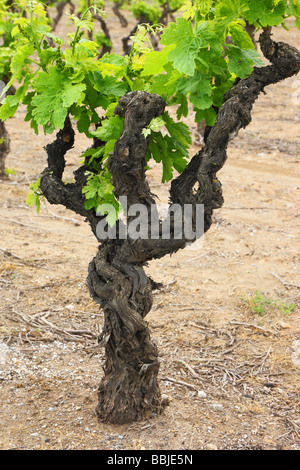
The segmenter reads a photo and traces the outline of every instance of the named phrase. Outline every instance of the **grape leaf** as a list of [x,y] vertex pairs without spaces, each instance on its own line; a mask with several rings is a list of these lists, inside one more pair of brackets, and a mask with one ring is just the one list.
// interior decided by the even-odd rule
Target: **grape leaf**
[[199,110],[196,112],[195,119],[196,122],[200,122],[203,120],[205,120],[206,125],[209,126],[214,126],[217,116],[217,115],[213,107],[211,107],[203,110]]
[[34,53],[34,49],[33,45],[29,44],[27,44],[18,48],[18,49],[12,60],[10,69],[12,74],[16,79],[20,80],[22,77],[23,73],[23,69],[28,58],[30,56]]
[[195,60],[197,56],[199,47],[199,40],[195,33],[191,22],[184,18],[176,18],[176,23],[170,23],[168,27],[164,31],[161,37],[161,43],[165,45],[175,45],[175,48],[168,53],[168,60],[172,62],[174,67],[181,72],[182,72],[189,76],[193,76],[195,69]]
[[19,100],[16,96],[10,95],[8,95],[2,102],[1,106],[0,107],[0,118],[1,120],[5,120],[13,116],[18,108],[19,104]]
[[245,17],[251,24],[258,22],[264,27],[269,26],[273,26],[278,25],[282,23],[287,9],[287,1],[278,0],[249,0],[248,9],[245,9]]
[[238,18],[240,15],[241,1],[239,0],[218,0],[220,1],[214,3],[216,3],[215,12],[215,16],[218,18],[225,18],[229,21],[230,21],[234,18]]
[[[181,173],[187,164],[186,155],[187,150],[174,136],[164,135],[160,132],[151,131],[151,138],[146,158],[147,162],[152,156],[157,163],[162,162],[163,169],[162,178],[163,183],[171,180],[173,176],[173,168],[174,168]],[[182,124],[186,126],[182,123],[175,123],[171,125]],[[170,124],[169,128],[171,128]],[[179,128],[177,128],[178,132]]]
[[83,101],[84,97],[84,93],[83,93],[86,88],[86,87],[85,83],[80,83],[74,84],[71,82],[65,82],[64,89],[62,92],[61,97],[62,103],[64,108],[68,108],[74,103],[78,103]]
[[188,152],[189,145],[193,142],[191,136],[188,126],[182,122],[175,122],[169,114],[170,113],[166,112],[162,116],[166,127],[169,133],[170,137],[176,140],[175,144],[178,148],[177,142],[179,144],[183,154],[187,156],[189,155]]
[[101,125],[96,131],[92,132],[92,136],[93,135],[99,139],[106,142],[111,140],[115,140],[119,139],[122,133],[123,127],[123,120],[124,119],[119,116],[112,116],[102,121]]
[[228,32],[230,36],[231,34],[233,44],[234,44],[244,50],[254,49],[254,45],[248,33],[247,32],[241,25],[237,24],[230,25]]
[[253,69],[253,65],[257,65],[261,66],[265,64],[261,59],[257,51],[255,50],[248,50],[246,51],[238,47],[228,43],[228,49],[227,53],[229,61],[228,62],[228,67],[230,71],[240,78],[247,78]]
[[103,94],[108,96],[112,95],[115,97],[120,97],[124,95],[128,91],[128,87],[126,83],[120,81],[113,76],[107,76],[103,77],[100,71],[95,71],[90,77],[91,81],[97,90]]
[[210,79],[206,76],[200,72],[196,72],[193,77],[179,79],[176,86],[178,91],[186,95],[189,95],[189,99],[196,109],[204,109],[209,107],[213,104],[212,87],[210,83]]
[[72,83],[78,79],[73,79],[67,76],[66,72],[55,66],[49,66],[48,73],[43,71],[38,74],[33,80],[32,84],[37,93],[32,99],[32,115],[38,124],[44,126],[44,131],[49,133],[51,129],[62,129],[70,106],[74,103],[79,104],[84,100],[84,91],[86,87],[85,83]]
[[167,62],[169,52],[175,48],[175,44],[171,44],[166,46],[160,51],[153,51],[146,53],[143,57],[143,68],[141,72],[142,76],[152,75],[156,75],[164,72],[164,67]]
[[290,10],[291,14],[295,17],[295,22],[298,29],[300,30],[300,4],[298,0],[291,0],[290,5]]

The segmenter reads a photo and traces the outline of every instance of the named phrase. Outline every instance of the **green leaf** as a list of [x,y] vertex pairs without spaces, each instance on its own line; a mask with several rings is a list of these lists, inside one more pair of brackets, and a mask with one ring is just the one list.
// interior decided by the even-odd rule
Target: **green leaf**
[[115,140],[119,139],[122,133],[123,127],[123,118],[122,118],[118,116],[112,116],[107,119],[103,120],[100,127],[95,131],[91,133],[93,135],[99,139],[106,142],[111,140]]
[[126,73],[128,62],[128,56],[122,56],[112,53],[106,53],[97,63],[98,68],[101,72],[103,76],[113,74],[117,78],[121,78],[126,75]]
[[290,5],[290,9],[291,13],[295,18],[295,22],[298,29],[300,30],[300,2],[297,0],[291,0]]
[[228,32],[230,36],[231,34],[233,44],[234,44],[244,50],[254,49],[254,46],[252,41],[248,33],[247,32],[241,25],[237,24],[232,24],[229,28]]
[[96,90],[92,84],[91,84],[88,79],[87,83],[86,92],[86,100],[87,104],[91,109],[102,108],[106,110],[110,104],[110,100],[105,96],[101,93]]
[[205,109],[211,106],[213,102],[212,89],[209,77],[206,76],[200,72],[196,72],[193,77],[187,78],[183,78],[179,79],[176,86],[178,91],[188,96],[190,101],[194,106],[195,110],[201,109]]
[[112,191],[111,193],[107,194],[102,198],[101,202],[96,208],[96,213],[99,213],[103,215],[106,215],[106,220],[109,226],[113,227],[118,219],[118,217],[120,210],[120,205],[118,201],[116,199]]
[[195,119],[196,122],[200,122],[203,120],[205,120],[206,125],[213,127],[216,121],[217,115],[215,111],[211,106],[210,108],[202,110],[199,110],[196,112]]
[[154,139],[151,139],[149,144],[148,151],[146,157],[146,159],[148,162],[151,157],[158,163],[160,163],[162,159],[162,157],[159,146],[157,144]]
[[83,83],[76,83],[77,78],[68,77],[67,73],[55,66],[49,66],[48,73],[43,71],[38,73],[32,81],[32,85],[37,93],[32,99],[31,103],[32,107],[32,115],[35,119],[37,123],[43,126],[46,133],[50,133],[54,129],[62,129],[70,107],[74,104],[80,104],[84,98],[84,91],[87,86]]
[[165,45],[175,45],[175,48],[168,53],[168,60],[172,62],[174,67],[181,72],[189,76],[193,76],[195,69],[195,60],[197,56],[199,47],[199,41],[196,36],[191,22],[184,18],[176,18],[176,23],[170,23],[168,27],[164,31],[161,37],[161,43]]
[[165,122],[162,116],[158,116],[158,117],[152,119],[150,123],[147,127],[142,130],[143,135],[146,137],[147,137],[147,135],[151,134],[151,131],[156,131],[160,130],[161,127],[165,125]]
[[185,155],[188,156],[188,149],[192,142],[191,134],[188,127],[185,123],[181,122],[175,122],[168,112],[165,112],[162,117],[165,123],[167,129],[171,138],[176,139],[175,144],[176,147],[178,142],[181,147],[180,147]]
[[216,18],[226,18],[226,20],[231,21],[231,19],[235,18],[239,18],[240,14],[241,5],[241,1],[239,0],[220,0],[217,2],[213,2],[216,3],[215,13]]
[[[163,169],[162,178],[163,183],[171,180],[173,176],[173,168],[174,168],[181,173],[187,164],[186,157],[189,155],[186,147],[191,141],[190,133],[187,130],[187,126],[182,123],[176,123],[165,113],[163,116],[167,126],[168,126],[171,132],[172,129],[177,136],[164,135],[160,132],[151,131],[151,138],[146,158],[147,162],[152,157],[158,163],[162,162]],[[179,136],[180,131],[182,131],[184,135]]]
[[172,96],[176,91],[176,89],[175,82],[169,82],[170,76],[167,72],[167,74],[160,74],[154,77],[151,84],[149,89],[150,93],[156,93],[160,95],[161,97],[167,101],[171,95]]
[[82,83],[74,84],[71,82],[66,82],[63,90],[61,96],[62,103],[64,108],[68,108],[74,103],[79,104],[83,101],[84,97],[85,96],[83,92],[85,91],[86,87],[85,83]]
[[111,182],[111,174],[105,169],[96,174],[91,173],[88,177],[87,183],[82,191],[85,197],[85,207],[87,210],[94,209],[97,213],[101,213],[103,215],[107,214],[106,219],[109,225],[113,226],[118,218],[119,208],[119,204],[114,195],[113,190],[113,186]]
[[175,98],[173,102],[175,104],[179,104],[181,105],[177,108],[176,115],[178,120],[181,119],[182,116],[186,117],[188,116],[189,108],[189,104],[187,99],[185,95],[181,93],[177,93]]
[[278,25],[282,23],[287,9],[287,2],[282,0],[249,0],[247,7],[245,10],[245,18],[252,24],[259,22],[262,27],[270,26],[274,26]]
[[9,95],[2,101],[2,105],[0,107],[0,118],[1,120],[5,120],[13,116],[18,108],[19,104],[19,100],[16,96],[10,95]]
[[23,74],[23,70],[29,56],[30,56],[34,54],[34,49],[33,45],[29,44],[26,44],[26,45],[19,47],[11,62],[11,73],[19,80],[21,80]]
[[167,63],[168,57],[169,52],[175,48],[175,43],[170,45],[166,46],[160,51],[152,51],[147,53],[143,56],[144,62],[143,68],[141,72],[141,76],[151,76],[159,74],[164,72],[164,67]]
[[122,81],[118,80],[113,76],[107,76],[103,77],[100,71],[95,71],[92,76],[91,80],[96,89],[103,94],[108,96],[121,97],[128,91],[128,85]]
[[26,204],[30,207],[36,205],[36,209],[38,214],[40,211],[40,199],[44,197],[39,191],[41,178],[38,178],[36,182],[30,184],[30,190],[26,198]]
[[83,106],[80,115],[80,116],[77,121],[77,128],[80,133],[84,133],[87,135],[89,135],[89,130],[91,122],[87,111]]
[[229,61],[228,62],[228,69],[238,77],[243,79],[248,77],[251,73],[254,65],[263,66],[264,64],[256,50],[246,50],[248,51],[243,50],[238,47],[228,43],[228,49],[227,53]]

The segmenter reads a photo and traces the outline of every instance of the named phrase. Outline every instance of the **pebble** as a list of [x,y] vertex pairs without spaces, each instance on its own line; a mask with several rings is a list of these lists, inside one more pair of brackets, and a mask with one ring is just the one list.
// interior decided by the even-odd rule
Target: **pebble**
[[199,390],[198,393],[198,397],[201,398],[206,398],[207,395],[206,394],[204,391]]
[[223,405],[219,404],[215,403],[217,404],[213,404],[212,406],[215,411],[223,411],[224,409]]
[[206,446],[208,450],[218,450],[218,448],[215,444],[209,443],[210,444],[206,444],[208,445]]

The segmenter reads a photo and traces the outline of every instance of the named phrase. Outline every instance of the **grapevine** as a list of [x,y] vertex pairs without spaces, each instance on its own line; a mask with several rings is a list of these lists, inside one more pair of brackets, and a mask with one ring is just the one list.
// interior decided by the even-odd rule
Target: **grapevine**
[[[9,87],[17,81],[17,90],[14,96],[6,96],[0,110],[0,119],[5,120],[13,116],[21,102],[27,109],[26,119],[36,133],[57,134],[55,140],[46,146],[47,166],[31,189],[28,204],[36,204],[42,195],[52,204],[60,204],[85,217],[99,243],[97,254],[89,265],[87,280],[91,295],[103,310],[105,323],[98,341],[106,350],[104,375],[99,386],[97,414],[101,422],[122,423],[138,419],[150,412],[161,412],[167,403],[161,397],[157,376],[159,370],[158,351],[151,338],[145,317],[152,308],[152,289],[158,285],[145,274],[144,268],[148,262],[184,248],[192,240],[185,235],[176,236],[174,213],[169,212],[170,238],[164,239],[162,229],[164,220],[160,219],[157,237],[133,238],[129,236],[102,239],[97,230],[99,223],[113,228],[119,236],[125,225],[118,216],[122,199],[127,198],[129,210],[139,203],[147,210],[146,220],[156,203],[147,179],[148,162],[153,159],[162,165],[162,182],[170,182],[170,203],[182,207],[189,205],[192,209],[192,226],[196,225],[195,215],[198,204],[204,206],[204,233],[211,227],[213,211],[223,205],[222,186],[217,174],[226,162],[228,142],[251,122],[251,112],[256,99],[270,85],[297,74],[300,69],[300,52],[288,44],[272,41],[272,28],[282,26],[287,28],[286,20],[294,16],[298,29],[300,18],[299,2],[292,0],[222,0],[188,1],[181,6],[181,14],[167,25],[149,24],[158,18],[152,9],[147,24],[138,24],[128,55],[108,53],[99,58],[99,46],[88,33],[93,32],[95,15],[105,20],[105,13],[95,5],[88,6],[80,16],[70,15],[71,30],[66,43],[51,31],[43,4],[31,1],[24,3],[28,15],[14,20],[11,36],[21,35],[24,42],[11,59]],[[74,144],[76,132],[85,134],[92,144],[80,157],[80,164],[74,173],[75,183],[64,183],[65,156]],[[191,132],[181,119],[189,114],[189,102],[195,115],[195,123],[205,121],[204,147],[190,159]],[[253,25],[259,35],[260,48],[269,65],[265,64],[246,30],[247,23]],[[149,32],[160,37],[160,49],[154,49]],[[176,108],[176,119],[171,116],[170,110]],[[52,39],[54,46],[49,45],[47,39]]]

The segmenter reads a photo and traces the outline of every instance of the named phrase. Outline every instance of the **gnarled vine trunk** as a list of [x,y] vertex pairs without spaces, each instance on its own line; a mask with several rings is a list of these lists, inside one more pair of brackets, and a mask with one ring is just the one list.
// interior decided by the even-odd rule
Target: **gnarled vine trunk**
[[[162,237],[132,239],[128,236],[124,238],[107,239],[100,244],[97,254],[90,263],[87,280],[91,295],[104,312],[104,326],[98,342],[105,347],[106,357],[103,376],[99,385],[97,413],[101,422],[124,423],[139,419],[149,412],[160,412],[167,403],[161,398],[158,380],[159,365],[157,349],[151,338],[145,317],[151,309],[153,281],[146,275],[143,268],[150,260],[159,258],[185,247],[190,241],[183,236],[179,239],[174,236],[174,220],[169,213],[171,232],[170,240]],[[256,99],[266,86],[296,74],[300,69],[300,54],[295,48],[283,43],[274,43],[268,29],[260,35],[261,50],[273,65],[255,69],[247,79],[237,81],[225,97],[214,127],[206,128],[204,148],[193,157],[182,174],[172,181],[170,192],[170,204],[190,204],[194,209],[198,203],[204,205],[204,233],[211,227],[213,210],[223,205],[222,187],[216,173],[223,167],[227,157],[226,150],[229,142],[239,131],[250,123],[252,107]],[[165,104],[160,96],[143,92],[132,92],[121,98],[115,112],[124,118],[123,132],[108,160],[108,168],[111,173],[116,197],[127,196],[129,208],[136,203],[143,204],[150,215],[150,206],[156,203],[147,182],[145,170],[146,164],[145,157],[149,143],[149,137],[145,138],[141,131],[151,120],[164,112]],[[61,204],[86,218],[97,238],[97,223],[104,218],[96,214],[94,210],[85,210],[82,189],[86,183],[85,166],[80,167],[75,173],[75,183],[63,184],[62,177],[65,165],[64,154],[73,146],[74,134],[68,118],[64,128],[57,135],[56,141],[46,147],[48,158],[48,166],[41,175],[41,190],[51,204]],[[117,221],[117,235],[123,222]]]

